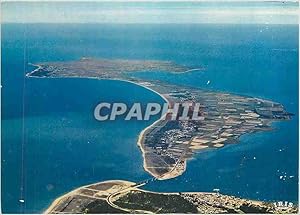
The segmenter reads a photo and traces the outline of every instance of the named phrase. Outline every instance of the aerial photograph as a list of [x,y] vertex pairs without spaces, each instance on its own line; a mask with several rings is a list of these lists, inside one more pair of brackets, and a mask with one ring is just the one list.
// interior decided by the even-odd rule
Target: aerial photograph
[[298,214],[299,206],[299,1],[291,0],[96,0],[87,1],[73,0],[3,0],[1,6],[1,214],[177,214],[236,214],[252,213],[261,214]]

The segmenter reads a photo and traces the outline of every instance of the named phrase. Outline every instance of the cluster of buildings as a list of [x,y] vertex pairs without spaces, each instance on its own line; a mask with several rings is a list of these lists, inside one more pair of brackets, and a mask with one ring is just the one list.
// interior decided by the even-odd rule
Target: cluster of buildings
[[[163,160],[160,164],[159,168],[165,168],[172,171],[180,161],[185,160],[191,157],[195,151],[201,150],[207,148],[218,148],[222,147],[226,144],[233,143],[237,143],[240,136],[247,133],[258,131],[271,129],[270,124],[275,120],[286,120],[290,119],[290,114],[285,111],[282,105],[265,100],[248,97],[244,97],[225,93],[213,92],[188,88],[181,89],[177,91],[173,87],[169,87],[171,93],[167,94],[167,99],[173,103],[180,102],[201,103],[201,108],[198,113],[203,117],[203,120],[179,120],[172,121],[167,119],[158,123],[154,127],[150,129],[145,138],[144,145],[147,151],[151,152],[150,160],[158,159]],[[164,89],[164,95],[167,91],[166,86]]]
[[192,204],[196,205],[200,213],[207,214],[232,213],[230,214],[237,213],[267,213],[274,209],[273,208],[272,204],[266,204],[262,202],[256,202],[249,200],[242,199],[231,196],[224,195],[216,193],[181,193],[180,195],[185,199],[192,203]]
[[198,192],[196,193],[179,193],[183,198],[195,205],[196,205],[200,213],[205,214],[210,214],[229,213],[233,214],[236,213],[240,214],[245,213],[254,213],[258,214],[267,213],[284,214],[288,214],[297,213],[297,207],[293,205],[289,207],[288,206],[284,207],[279,207],[271,203],[256,201],[248,200],[239,198],[232,196],[225,195],[217,193],[203,193]]

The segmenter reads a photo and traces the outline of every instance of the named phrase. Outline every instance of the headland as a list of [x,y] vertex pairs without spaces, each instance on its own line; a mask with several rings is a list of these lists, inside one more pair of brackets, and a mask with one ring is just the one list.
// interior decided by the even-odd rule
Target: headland
[[153,192],[138,188],[148,182],[135,183],[126,181],[105,181],[89,185],[78,188],[62,196],[54,201],[51,205],[44,213],[47,214],[54,214],[69,213],[73,214],[80,213],[95,213],[99,214],[110,213],[132,213],[137,214],[160,213],[164,214],[168,213],[199,213],[203,214],[236,213],[273,213],[277,214],[288,213],[297,213],[297,206],[285,207],[277,207],[273,204],[259,201],[247,200],[231,196],[221,194],[217,192],[212,193],[206,192],[163,193]]

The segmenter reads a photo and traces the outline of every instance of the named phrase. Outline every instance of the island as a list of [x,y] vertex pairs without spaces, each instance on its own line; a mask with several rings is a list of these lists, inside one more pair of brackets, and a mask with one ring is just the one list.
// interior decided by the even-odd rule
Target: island
[[200,103],[201,105],[198,115],[202,117],[202,120],[172,120],[168,117],[161,118],[143,130],[140,134],[137,143],[141,150],[144,160],[144,169],[156,179],[161,180],[169,179],[181,175],[185,171],[188,159],[192,158],[195,153],[201,150],[213,149],[217,149],[229,144],[237,144],[241,135],[247,134],[260,131],[267,131],[272,129],[271,124],[276,121],[285,120],[289,120],[292,114],[285,111],[284,107],[280,104],[272,101],[258,98],[202,89],[179,85],[172,84],[157,80],[145,80],[135,77],[135,72],[143,72],[163,71],[178,74],[190,72],[204,72],[205,68],[194,68],[168,61],[147,60],[101,59],[85,58],[76,61],[60,62],[47,62],[32,64],[38,67],[27,75],[27,77],[65,77],[91,78],[119,80],[139,85],[148,89],[160,95],[171,108],[174,103]]

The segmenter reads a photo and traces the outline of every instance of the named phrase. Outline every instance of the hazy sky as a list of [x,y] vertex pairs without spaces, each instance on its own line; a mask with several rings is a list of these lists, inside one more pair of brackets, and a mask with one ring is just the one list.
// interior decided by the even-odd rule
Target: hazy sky
[[260,1],[248,2],[234,2],[230,0],[226,0],[223,2],[205,2],[201,1],[195,2],[156,2],[158,1],[147,2],[139,0],[135,3],[131,2],[115,2],[65,2],[47,2],[43,1],[35,2],[15,2],[7,1],[1,4],[1,21],[4,23],[10,22],[15,23],[233,23],[237,24],[241,23],[256,24],[297,24],[299,10],[298,3],[293,2],[264,2]]

